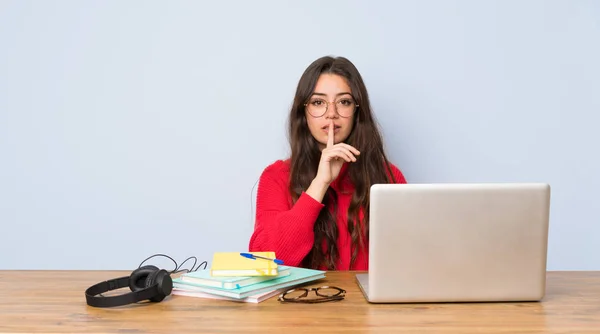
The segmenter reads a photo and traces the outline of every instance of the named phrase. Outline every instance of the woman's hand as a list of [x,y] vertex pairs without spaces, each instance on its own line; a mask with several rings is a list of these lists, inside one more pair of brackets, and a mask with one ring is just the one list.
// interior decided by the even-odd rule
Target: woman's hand
[[360,154],[360,153],[357,149],[347,144],[343,143],[334,144],[334,125],[333,121],[330,121],[328,133],[328,139],[326,147],[322,151],[317,173],[315,180],[327,186],[336,179],[345,161],[346,162],[356,162],[356,156]]
[[322,202],[324,196],[331,182],[336,179],[345,161],[346,162],[356,162],[356,156],[360,154],[360,153],[357,149],[347,144],[343,143],[334,144],[334,124],[332,120],[329,125],[328,134],[328,139],[326,147],[322,151],[321,158],[319,164],[317,174],[309,187],[305,192],[317,201]]

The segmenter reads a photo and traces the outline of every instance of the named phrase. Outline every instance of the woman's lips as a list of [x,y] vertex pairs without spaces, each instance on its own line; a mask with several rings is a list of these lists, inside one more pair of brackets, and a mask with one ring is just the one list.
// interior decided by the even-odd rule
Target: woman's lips
[[[341,127],[341,126],[334,125],[334,133],[338,133],[340,131]],[[322,130],[326,133],[330,132],[329,131],[329,125],[322,127]]]

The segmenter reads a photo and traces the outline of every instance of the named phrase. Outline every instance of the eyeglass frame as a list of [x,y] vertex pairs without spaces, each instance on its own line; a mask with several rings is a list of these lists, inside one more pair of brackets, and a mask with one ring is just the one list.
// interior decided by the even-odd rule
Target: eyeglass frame
[[[346,290],[340,288],[335,286],[320,286],[322,287],[310,288],[295,288],[287,290],[279,295],[278,301],[282,302],[299,303],[318,303],[325,302],[342,300],[345,298]],[[319,289],[334,289],[338,291],[338,292],[332,295],[324,295],[319,293]],[[285,295],[296,291],[304,291],[302,294],[296,297],[286,299]],[[310,291],[314,291],[319,298],[313,299],[307,298]]]
[[[312,117],[319,118],[324,116],[327,112],[330,104],[335,104],[339,102],[340,101],[336,101],[330,102],[323,98],[321,100],[326,103],[325,111],[321,115],[317,116],[315,116],[311,113],[308,111],[310,99],[309,97],[309,101],[305,102],[304,106],[307,111]],[[352,100],[354,104],[353,110],[352,114],[354,114],[356,110],[359,106],[360,105],[356,103],[356,99],[352,96]],[[349,118],[353,115],[348,116],[344,116],[339,113],[336,105],[335,110],[335,112],[341,117],[345,118]],[[338,99],[343,101],[343,98]]]

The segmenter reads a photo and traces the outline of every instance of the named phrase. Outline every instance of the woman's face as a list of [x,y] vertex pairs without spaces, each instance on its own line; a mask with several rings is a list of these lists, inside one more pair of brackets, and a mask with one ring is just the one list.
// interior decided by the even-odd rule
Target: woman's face
[[328,134],[330,123],[333,122],[334,128],[334,143],[336,144],[345,141],[351,133],[354,122],[355,101],[352,97],[352,92],[344,77],[333,74],[322,74],[319,78],[317,82],[313,93],[309,99],[305,110],[305,114],[310,132],[318,143],[321,150],[327,146]]

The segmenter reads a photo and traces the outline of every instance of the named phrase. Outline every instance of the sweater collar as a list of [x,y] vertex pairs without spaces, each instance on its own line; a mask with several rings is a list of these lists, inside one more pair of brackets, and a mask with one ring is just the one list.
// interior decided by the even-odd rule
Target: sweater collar
[[351,192],[355,189],[350,179],[349,172],[349,163],[344,163],[339,173],[337,178],[330,184],[331,188],[338,192]]
[[[349,172],[349,163],[345,162],[342,166],[337,178],[331,182],[330,187],[337,192],[351,192],[354,190],[354,186],[350,179]],[[288,169],[291,164],[291,159],[287,159],[283,162],[288,166]]]

